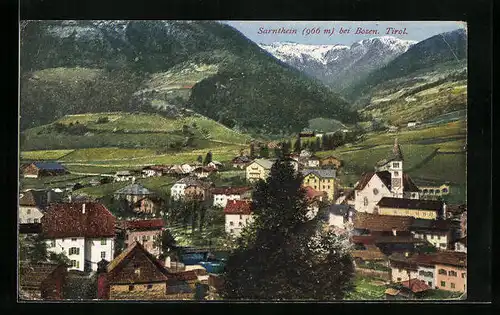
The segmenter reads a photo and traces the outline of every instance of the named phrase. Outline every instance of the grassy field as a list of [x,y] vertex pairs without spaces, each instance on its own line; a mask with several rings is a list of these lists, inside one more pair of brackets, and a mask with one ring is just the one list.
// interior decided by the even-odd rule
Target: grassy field
[[93,177],[71,174],[66,175],[37,178],[21,178],[20,183],[21,189],[34,188],[34,189],[49,188],[63,188],[67,185],[71,183],[80,182],[89,182]]
[[356,276],[355,281],[355,290],[349,294],[346,298],[346,300],[385,300],[385,294],[386,286],[382,285],[377,285],[372,282],[375,280],[368,278],[364,277]]
[[124,187],[131,184],[131,182],[117,182],[113,183],[109,183],[97,186],[91,187],[85,187],[76,191],[77,194],[81,195],[85,195],[96,198],[100,198],[113,194],[115,191]]
[[128,149],[108,147],[109,148],[94,148],[73,150],[71,153],[64,156],[59,161],[66,162],[87,161],[114,160],[118,160],[122,159],[126,160],[134,158],[156,155],[156,150],[152,149]]
[[56,160],[61,158],[73,152],[75,150],[69,149],[71,150],[47,150],[29,151],[21,152],[21,160]]

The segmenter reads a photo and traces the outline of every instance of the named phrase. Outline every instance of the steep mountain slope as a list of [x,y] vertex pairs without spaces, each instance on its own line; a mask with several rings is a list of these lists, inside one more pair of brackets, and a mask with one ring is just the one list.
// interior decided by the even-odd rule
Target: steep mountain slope
[[426,121],[447,113],[466,110],[467,100],[467,71],[466,48],[466,30],[456,30],[434,36],[413,46],[405,53],[393,60],[386,66],[372,73],[362,82],[350,89],[350,97],[353,101],[353,106],[358,109],[364,120],[378,120],[394,125],[404,124],[411,120]]
[[309,45],[286,42],[279,42],[268,45],[262,44],[260,46],[282,61],[320,80],[330,86],[336,91],[341,91],[365,78],[371,71],[379,69],[398,56],[407,51],[410,46],[416,43],[415,41],[402,40],[394,37],[386,36],[363,40],[355,43],[350,46],[334,45]]
[[21,125],[23,129],[50,122],[67,114],[110,111],[127,111],[160,112],[170,116],[176,116],[181,108],[189,108],[237,130],[267,133],[278,133],[296,131],[306,126],[308,119],[316,117],[328,117],[347,122],[356,120],[356,114],[351,111],[344,100],[316,81],[277,60],[230,26],[214,22],[160,21],[48,21],[28,23],[22,31],[21,54]]

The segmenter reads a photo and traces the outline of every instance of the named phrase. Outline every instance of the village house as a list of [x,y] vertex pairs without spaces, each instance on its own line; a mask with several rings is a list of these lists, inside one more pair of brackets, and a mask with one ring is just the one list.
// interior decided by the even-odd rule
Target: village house
[[223,168],[223,164],[221,162],[213,160],[214,161],[212,161],[206,165],[209,168],[216,169],[214,170],[219,170],[219,169]]
[[46,176],[55,176],[69,174],[65,167],[58,163],[52,162],[34,162],[22,168],[22,171],[24,178],[38,178]]
[[415,127],[421,123],[418,121],[410,121],[407,123],[407,127],[410,128]]
[[225,209],[224,207],[225,221],[225,231],[230,234],[235,236],[239,235],[246,224],[251,222],[252,218],[251,206],[251,202],[246,200],[228,200]]
[[368,268],[372,266],[381,266],[388,267],[389,261],[387,256],[376,246],[372,244],[365,244],[362,246],[358,245],[355,249],[351,250],[351,255],[353,259],[356,270]]
[[170,168],[169,166],[163,165],[154,165],[152,166],[147,166],[142,169],[142,177],[159,177],[164,175],[167,174],[167,173]]
[[328,226],[337,228],[341,230],[347,230],[352,227],[353,219],[355,211],[353,207],[349,205],[343,205],[333,204],[327,206],[325,210],[327,217]]
[[114,182],[118,182],[127,181],[133,180],[135,177],[135,173],[127,170],[123,170],[125,171],[117,171],[114,176]]
[[418,266],[416,262],[410,258],[410,253],[406,252],[404,253],[394,253],[389,256],[389,260],[391,269],[391,282],[399,282],[417,278],[418,280]]
[[461,238],[456,241],[455,240],[454,246],[454,250],[458,252],[462,252],[467,253],[467,236]]
[[307,159],[311,157],[312,155],[312,154],[309,150],[305,149],[304,149],[300,151],[299,158],[302,158]]
[[133,211],[138,213],[151,214],[155,215],[161,208],[164,203],[164,201],[160,198],[156,196],[152,195],[148,196],[141,199],[140,199],[136,202],[133,205]]
[[102,259],[106,259],[110,260],[113,256],[114,250],[115,226],[115,218],[104,205],[97,203],[62,203],[58,204],[51,204],[41,220],[42,226],[42,235],[47,244],[47,250],[56,254],[63,253],[70,259],[70,264],[69,269],[74,269],[82,271],[93,270],[97,270],[97,263]]
[[335,197],[335,185],[336,171],[333,169],[304,169],[301,174],[304,176],[303,183],[304,186],[313,188],[315,190],[327,193],[328,199],[330,201],[334,201]]
[[460,230],[462,238],[467,236],[467,211],[465,211],[461,214],[460,219]]
[[427,291],[431,289],[431,287],[425,283],[425,281],[414,278],[396,283],[393,287],[389,288],[385,291],[386,296],[386,300],[417,299],[422,299]]
[[216,187],[212,188],[213,202],[213,206],[220,207],[224,208],[226,205],[228,200],[251,200],[252,194],[252,188],[247,186],[243,187]]
[[308,158],[307,157],[307,162],[306,166],[311,168],[315,168],[320,166],[320,158],[314,155],[313,155]]
[[[188,176],[179,180],[172,186],[171,191],[171,198],[174,200],[178,200],[185,199],[186,195],[190,195],[191,197],[195,197],[201,194],[203,201],[210,197],[209,189],[213,183],[203,181],[194,176]],[[185,190],[190,187],[187,191]]]
[[419,246],[427,244],[426,240],[415,238],[410,231],[413,218],[411,217],[397,216],[381,215],[358,212],[353,215],[353,227],[351,241],[354,244],[367,245],[376,245],[384,254],[389,255],[396,252],[413,252]]
[[125,246],[127,247],[135,243],[135,242],[139,242],[147,251],[156,257],[160,256],[161,250],[161,244],[159,243],[161,240],[161,234],[165,226],[165,222],[161,219],[152,219],[148,220],[133,220],[123,221],[118,224],[124,230],[125,238]]
[[415,237],[421,239],[425,239],[435,247],[444,250],[448,249],[451,238],[451,229],[449,220],[440,220],[414,219],[410,228]]
[[321,158],[320,161],[320,166],[323,167],[333,166],[334,168],[339,169],[342,165],[342,161],[337,158],[333,156],[326,156],[328,157]]
[[43,232],[42,231],[41,223],[20,223],[19,226],[19,236],[20,238],[28,236],[34,236],[39,234]]
[[450,191],[450,186],[446,184],[444,184],[440,186],[421,186],[419,187],[419,191],[421,198],[438,197],[442,196],[449,195]]
[[213,173],[215,173],[217,172],[217,168],[212,166],[201,166],[197,167],[192,170],[192,174],[198,177],[199,178],[206,178]]
[[435,263],[436,287],[442,290],[464,292],[466,291],[467,254],[462,252],[450,251],[439,251],[433,259],[433,263]]
[[122,188],[114,192],[114,197],[117,201],[122,199],[128,201],[130,205],[134,205],[140,200],[144,198],[154,196],[154,193],[140,184],[133,182],[133,183]]
[[252,159],[249,157],[242,154],[244,153],[241,153],[241,155],[232,159],[231,163],[234,169],[235,168],[244,169],[248,164],[252,162]]
[[98,275],[98,296],[100,299],[119,300],[192,300],[194,296],[192,287],[182,278],[184,273],[173,274],[168,272],[161,262],[150,253],[139,243],[135,242],[125,250],[105,267]]
[[405,216],[409,216],[417,218],[434,220],[443,217],[443,207],[444,203],[442,201],[432,200],[407,199],[401,198],[383,197],[377,204],[378,208],[378,213],[382,215]]
[[60,300],[64,299],[63,289],[67,278],[67,266],[63,264],[51,263],[47,262],[41,263],[37,263],[21,262],[19,270],[19,285],[20,297],[21,299],[38,300]]
[[328,197],[326,192],[314,190],[314,189],[308,186],[307,185],[304,189],[306,193],[306,198],[309,212],[307,214],[308,219],[313,219],[317,214],[319,210],[319,208],[323,202],[326,202]]
[[255,182],[262,179],[262,180],[266,180],[269,176],[270,170],[274,163],[275,162],[268,159],[256,159],[246,166],[246,177],[247,181],[252,182],[250,183]]
[[48,203],[47,192],[42,191],[28,190],[30,191],[21,192],[19,196],[19,223],[39,223],[43,215],[43,212]]
[[203,181],[195,182],[186,185],[184,191],[184,198],[187,200],[196,200],[204,202],[210,202],[211,204],[212,198],[211,189],[213,185],[213,182]]
[[289,162],[292,166],[292,167],[296,173],[298,172],[300,167],[301,167],[301,163],[299,163],[299,159],[291,156],[291,155],[284,157],[282,161]]

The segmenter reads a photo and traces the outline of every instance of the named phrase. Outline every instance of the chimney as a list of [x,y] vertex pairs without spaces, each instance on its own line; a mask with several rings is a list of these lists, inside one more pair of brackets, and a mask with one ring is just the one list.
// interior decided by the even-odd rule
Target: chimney
[[86,205],[84,202],[82,205],[82,214],[85,214],[86,206]]
[[443,219],[446,219],[447,212],[446,214],[447,207],[446,203],[443,202],[443,208],[442,206],[443,210]]
[[393,237],[394,236],[398,235],[397,234],[397,232],[396,228],[392,228]]

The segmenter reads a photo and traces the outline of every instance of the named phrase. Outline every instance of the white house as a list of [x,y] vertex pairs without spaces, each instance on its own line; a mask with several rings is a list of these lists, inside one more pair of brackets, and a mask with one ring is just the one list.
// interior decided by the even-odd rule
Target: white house
[[460,252],[468,253],[467,252],[467,236],[464,237],[460,239],[455,242],[455,251]]
[[420,124],[418,121],[410,121],[407,123],[407,127],[412,128],[410,127],[414,127]]
[[423,239],[426,240],[435,247],[444,250],[448,249],[448,245],[450,241],[451,235],[451,226],[449,220],[432,220],[415,218],[412,223],[410,229],[415,238]]
[[263,179],[261,180],[266,180],[269,175],[270,171],[271,168],[274,163],[274,161],[273,160],[265,159],[257,159],[252,162],[246,166],[246,177],[247,181],[252,182],[259,181],[257,180]]
[[28,190],[19,193],[19,223],[40,223],[40,221],[48,204],[62,200],[62,194],[58,193],[53,190]]
[[218,187],[212,189],[213,201],[213,206],[218,207],[222,207],[222,208],[226,207],[228,200],[251,200],[252,188],[250,187]]
[[417,267],[418,276],[416,277],[420,280],[424,281],[429,287],[434,288],[435,286],[435,274],[434,276],[435,270],[435,266],[431,264],[427,265],[428,264],[419,264]]
[[70,270],[93,271],[97,271],[97,263],[103,259],[110,261],[114,258],[115,218],[104,205],[95,202],[79,203],[74,202],[72,203],[63,203],[51,204],[42,219],[42,234],[47,244],[47,250],[54,253],[64,253],[70,260]]
[[352,223],[353,219],[354,211],[353,207],[346,205],[333,204],[328,206],[325,213],[327,217],[326,218],[328,226],[332,226],[342,230],[345,230]]
[[313,155],[307,159],[307,167],[312,167],[312,168],[321,166],[320,165],[320,160],[317,156]]
[[187,164],[183,164],[180,166],[182,170],[185,173],[183,174],[188,174],[192,172],[194,168],[194,167],[190,166],[192,165]]
[[114,180],[115,182],[128,181],[132,180],[134,177],[134,175],[129,171],[117,171],[114,176]]
[[201,181],[195,177],[189,176],[183,178],[179,180],[172,186],[171,191],[171,198],[174,200],[179,200],[185,197],[185,188],[190,185],[198,185]]
[[251,205],[250,201],[242,200],[229,200],[226,205],[224,209],[225,219],[225,232],[234,236],[238,236],[246,225],[252,222],[253,218],[252,219]]
[[219,169],[224,166],[223,165],[221,162],[216,161],[212,161],[206,165],[208,166],[207,167],[218,169]]

